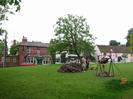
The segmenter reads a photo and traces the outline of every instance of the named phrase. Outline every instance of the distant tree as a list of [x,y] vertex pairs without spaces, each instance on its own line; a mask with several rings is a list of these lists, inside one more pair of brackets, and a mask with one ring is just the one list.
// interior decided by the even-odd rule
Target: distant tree
[[4,56],[3,55],[4,47],[4,41],[2,40],[0,40],[0,57]]
[[64,43],[63,43],[58,39],[51,39],[48,49],[49,53],[50,54],[52,59],[52,63],[55,64],[56,59],[56,55],[57,53],[61,53],[66,46]]
[[10,55],[17,55],[19,50],[19,41],[18,43],[15,39],[14,41],[10,48]]
[[127,39],[126,47],[127,45],[132,51],[133,53],[133,28],[132,28],[128,30]]
[[115,40],[110,40],[109,45],[112,46],[119,46],[120,44],[120,42],[118,42]]
[[0,35],[2,35],[2,33],[7,32],[7,31],[3,29],[1,25],[2,25],[3,21],[8,20],[8,16],[9,14],[13,14],[18,11],[20,10],[20,4],[21,0],[0,0]]
[[[74,54],[76,54],[78,57],[81,63],[81,55],[88,54],[88,53],[90,54],[94,52],[94,48],[93,43],[94,37],[93,39],[92,34],[89,33],[89,26],[86,21],[86,20],[87,19],[82,16],[72,15],[68,14],[67,16],[61,17],[58,19],[55,25],[55,33],[56,39],[58,39],[60,43],[59,44],[63,50],[73,50]],[[65,45],[63,48],[62,45]]]
[[50,42],[49,46],[48,47],[48,51],[51,56],[52,62],[52,64],[55,64],[56,59],[55,61],[56,57],[56,47],[55,46],[56,42],[52,39]]

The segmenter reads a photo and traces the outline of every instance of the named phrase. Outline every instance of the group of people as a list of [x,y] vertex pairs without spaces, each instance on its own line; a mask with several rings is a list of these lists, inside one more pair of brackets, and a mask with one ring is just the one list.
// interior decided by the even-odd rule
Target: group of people
[[82,57],[82,65],[84,70],[88,70],[90,66],[90,61],[89,57]]

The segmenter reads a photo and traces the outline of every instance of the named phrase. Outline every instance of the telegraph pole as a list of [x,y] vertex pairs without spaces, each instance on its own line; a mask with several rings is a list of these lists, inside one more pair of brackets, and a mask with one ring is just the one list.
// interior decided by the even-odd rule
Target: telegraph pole
[[3,69],[6,65],[6,60],[7,48],[7,32],[5,32],[4,44],[4,48],[3,59]]

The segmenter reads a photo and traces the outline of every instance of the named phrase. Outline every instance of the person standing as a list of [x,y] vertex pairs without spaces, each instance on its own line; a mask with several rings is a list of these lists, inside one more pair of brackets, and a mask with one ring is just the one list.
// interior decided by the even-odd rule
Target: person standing
[[82,57],[82,62],[83,70],[87,69],[86,68],[86,61],[85,57]]
[[111,62],[113,62],[114,64],[116,57],[116,53],[113,52],[113,49],[110,49],[110,54]]
[[90,61],[89,57],[86,57],[86,70],[88,70],[90,65]]

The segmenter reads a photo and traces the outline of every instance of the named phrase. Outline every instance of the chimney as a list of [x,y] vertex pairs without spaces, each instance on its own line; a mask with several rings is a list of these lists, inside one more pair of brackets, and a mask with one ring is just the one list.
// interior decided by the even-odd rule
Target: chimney
[[23,35],[22,42],[25,43],[27,42],[27,37],[24,37]]
[[16,45],[16,40],[13,40],[13,45]]

